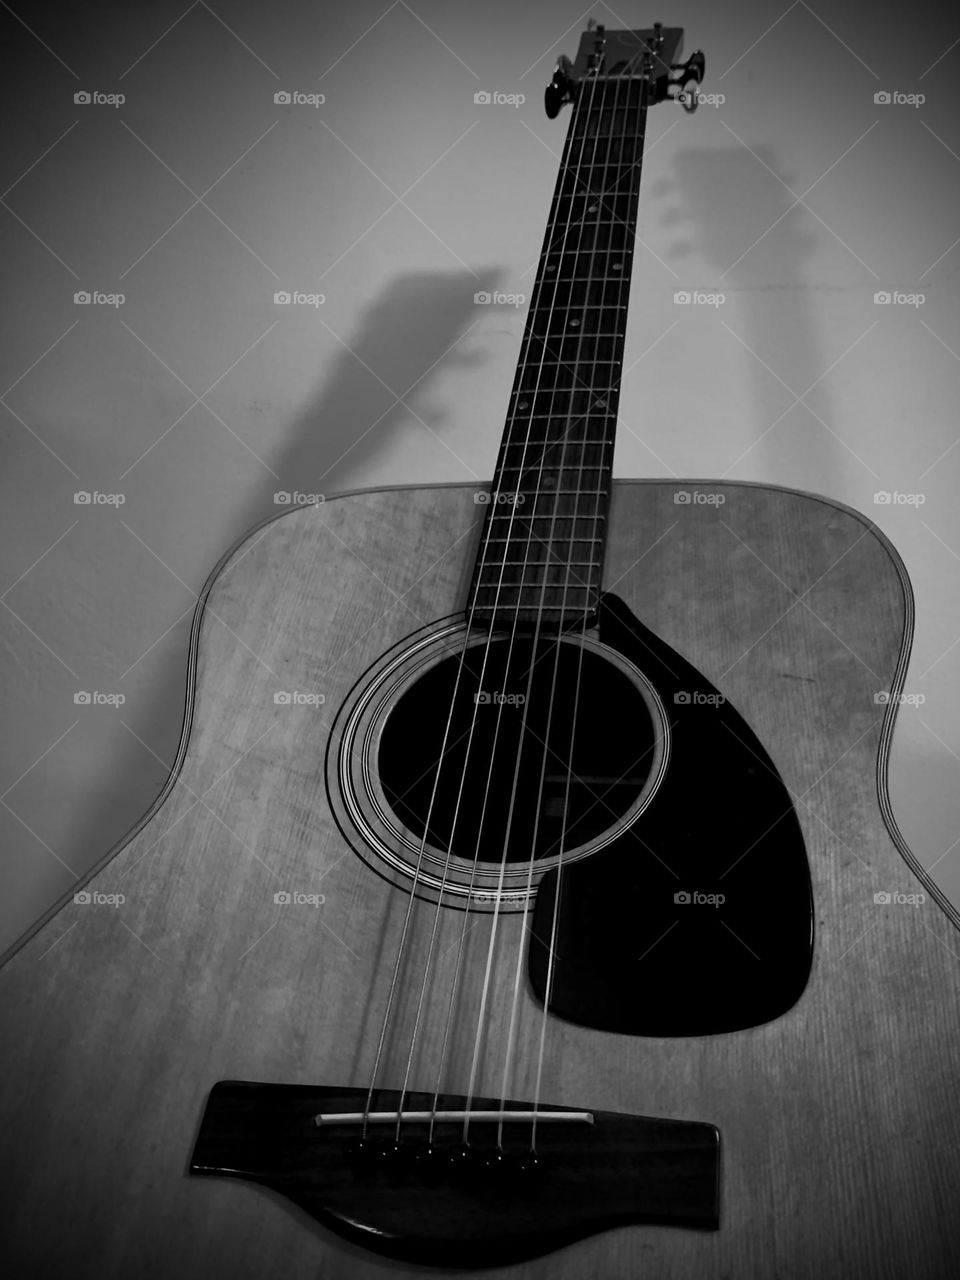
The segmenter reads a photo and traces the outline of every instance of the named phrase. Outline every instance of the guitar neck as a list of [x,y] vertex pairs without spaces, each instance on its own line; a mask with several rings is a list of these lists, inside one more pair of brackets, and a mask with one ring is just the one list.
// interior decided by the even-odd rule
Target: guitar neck
[[471,620],[491,626],[537,625],[552,629],[590,620],[596,612],[602,572],[627,313],[634,254],[648,88],[648,79],[636,74],[586,78],[581,84],[571,119],[549,217],[474,574],[468,611]]

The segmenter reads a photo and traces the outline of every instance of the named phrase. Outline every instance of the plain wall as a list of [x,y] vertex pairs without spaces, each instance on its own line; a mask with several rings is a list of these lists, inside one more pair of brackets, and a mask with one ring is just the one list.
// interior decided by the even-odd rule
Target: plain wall
[[[187,639],[195,596],[222,551],[275,508],[273,494],[490,477],[525,318],[523,306],[474,304],[478,290],[529,295],[568,117],[547,121],[541,95],[559,53],[575,54],[584,11],[578,3],[251,2],[44,4],[0,10],[6,57],[0,219],[6,268],[2,304],[3,536],[0,545],[3,740],[0,744],[1,946],[13,940],[134,822],[164,783],[180,732]],[[813,490],[866,511],[900,548],[917,593],[916,641],[893,751],[891,789],[898,822],[921,861],[960,905],[960,520],[958,468],[960,130],[954,92],[960,63],[957,23],[942,6],[705,4],[593,7],[606,26],[682,25],[708,58],[704,93],[725,95],[690,117],[668,103],[651,110],[615,472],[622,476],[742,478]],[[280,289],[325,294],[322,306],[274,304]],[[681,290],[723,293],[720,306],[675,303]],[[326,95],[322,106],[274,103],[277,91]],[[122,706],[75,704],[78,691],[124,695]],[[526,95],[521,106],[475,103],[477,91]],[[74,303],[78,291],[125,295],[122,305]],[[126,95],[123,104],[74,102],[78,91]],[[924,302],[875,303],[877,291],[923,294]],[[879,91],[926,97],[925,103],[874,102]],[[124,498],[123,503],[74,503],[82,491]],[[877,504],[876,492],[923,497]]]

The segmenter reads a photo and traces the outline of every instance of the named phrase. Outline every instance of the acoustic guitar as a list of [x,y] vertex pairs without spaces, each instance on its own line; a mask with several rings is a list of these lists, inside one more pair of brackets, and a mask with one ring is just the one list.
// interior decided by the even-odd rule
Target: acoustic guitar
[[959,917],[901,840],[890,810],[885,771],[912,629],[911,589],[898,554],[864,516],[828,499],[765,485],[611,479],[647,109],[671,97],[695,108],[704,56],[680,62],[680,29],[584,33],[576,61],[562,59],[544,100],[551,118],[569,103],[570,121],[492,486],[449,485],[350,493],[270,519],[224,558],[206,585],[193,624],[181,745],[162,795],[84,884],[21,944],[2,968],[2,1254],[10,1276],[315,1280],[493,1269],[503,1278],[945,1278],[960,1272]]

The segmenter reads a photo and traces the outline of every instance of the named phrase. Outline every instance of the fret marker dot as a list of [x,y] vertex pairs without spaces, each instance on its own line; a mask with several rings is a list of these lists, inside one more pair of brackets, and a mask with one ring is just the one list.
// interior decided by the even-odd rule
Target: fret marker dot
[[523,410],[529,408],[529,401],[520,401],[518,404],[518,409]]
[[580,320],[575,318],[570,320],[571,327],[578,327],[580,324]]
[[618,271],[622,270],[622,263],[615,263],[611,265],[613,271]]

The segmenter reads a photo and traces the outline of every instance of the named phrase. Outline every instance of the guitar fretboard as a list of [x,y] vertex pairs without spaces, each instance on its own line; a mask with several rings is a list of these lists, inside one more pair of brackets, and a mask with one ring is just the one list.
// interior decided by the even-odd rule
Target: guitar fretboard
[[472,621],[493,626],[535,623],[551,630],[594,614],[600,589],[627,309],[632,271],[646,111],[647,81],[634,75],[585,79],[574,107],[539,264],[473,580],[468,613]]

